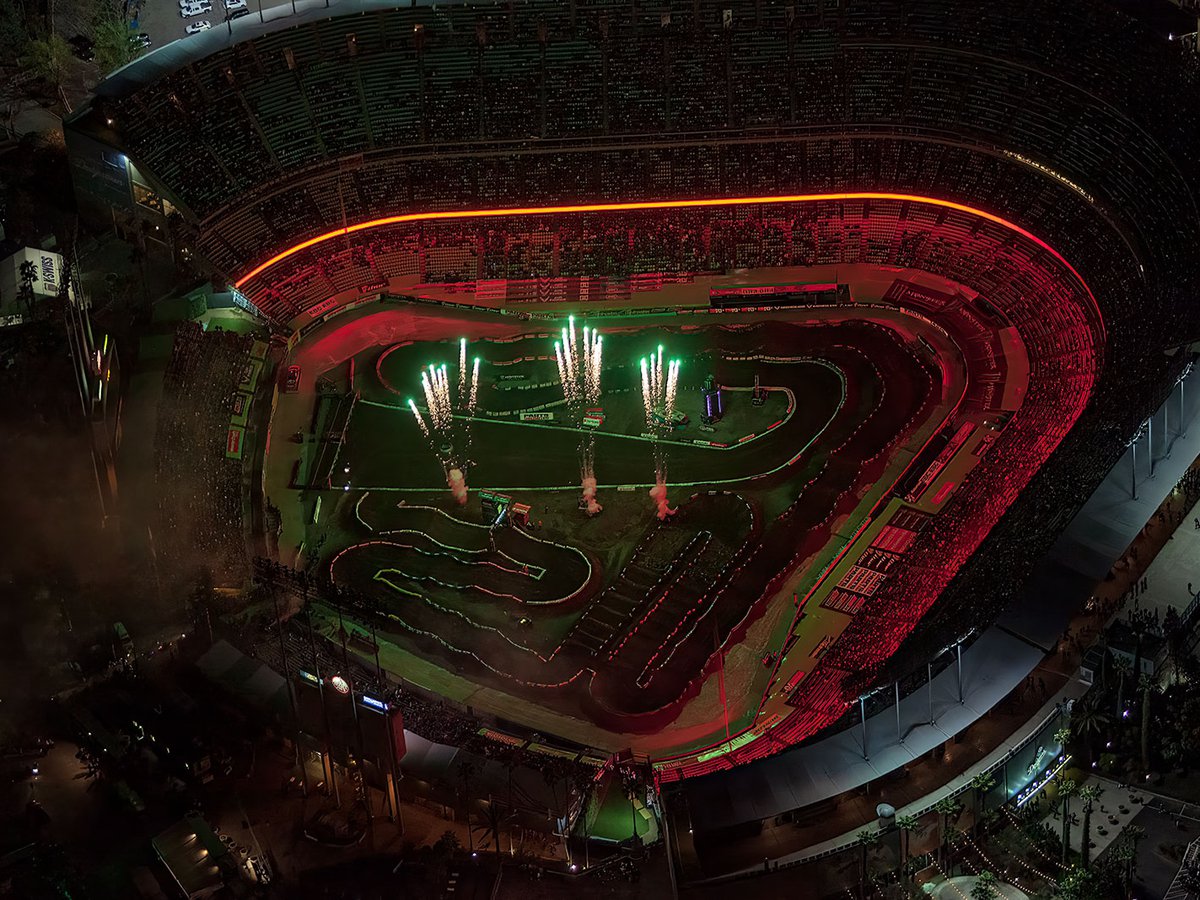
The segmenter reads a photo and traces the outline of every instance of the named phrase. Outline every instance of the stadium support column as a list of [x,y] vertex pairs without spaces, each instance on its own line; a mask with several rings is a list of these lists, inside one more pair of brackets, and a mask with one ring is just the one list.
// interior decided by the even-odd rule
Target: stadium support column
[[1186,421],[1184,415],[1184,388],[1185,378],[1181,378],[1178,383],[1179,389],[1179,412],[1177,430],[1180,437],[1186,437]]
[[932,678],[932,661],[927,662],[927,686],[929,710],[929,724],[932,726],[936,724],[933,707]]
[[1154,472],[1154,461],[1153,432],[1154,416],[1152,412],[1147,421],[1148,455],[1148,459],[1149,477],[1153,478]]
[[901,724],[900,705],[900,694],[899,683],[897,680],[894,684],[895,708],[897,732],[898,743],[903,745],[904,741]]
[[859,697],[862,734],[863,756],[864,760],[869,760],[868,744],[867,739],[867,730],[865,710],[865,696]]
[[1131,500],[1137,500],[1137,444],[1136,440],[1130,445],[1132,454],[1131,459],[1132,463],[1131,476]]
[[960,704],[964,704],[964,697],[962,671],[962,659],[961,640],[956,646],[957,681],[958,687],[958,699]]

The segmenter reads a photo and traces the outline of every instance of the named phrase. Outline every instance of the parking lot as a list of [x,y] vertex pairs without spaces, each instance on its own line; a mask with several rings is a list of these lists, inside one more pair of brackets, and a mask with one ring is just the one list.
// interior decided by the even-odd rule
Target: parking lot
[[[225,18],[227,14],[226,0],[198,0],[207,10],[192,16],[182,16],[179,0],[146,0],[138,18],[138,32],[150,35],[151,43],[148,52],[180,39],[189,37],[186,31],[187,26],[207,21],[213,29],[225,27]],[[259,6],[252,0],[240,0],[241,8],[250,14],[257,15]],[[238,10],[239,0],[228,0],[230,9]],[[266,9],[275,4],[269,0],[263,5]]]

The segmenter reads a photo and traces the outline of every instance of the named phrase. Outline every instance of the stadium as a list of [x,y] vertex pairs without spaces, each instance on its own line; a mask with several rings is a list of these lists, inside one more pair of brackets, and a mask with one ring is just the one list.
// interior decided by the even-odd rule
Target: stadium
[[65,126],[80,206],[121,213],[231,292],[239,307],[268,324],[271,339],[177,335],[155,457],[164,490],[164,556],[210,562],[224,584],[254,576],[281,585],[409,694],[406,725],[416,732],[447,702],[465,722],[462,734],[600,761],[620,753],[645,762],[662,784],[734,770],[858,725],[870,697],[922,686],[1012,604],[1059,534],[1178,382],[1197,332],[1196,71],[1189,53],[1122,12],[1095,3],[701,0],[637,4],[592,0],[417,4],[332,0],[275,17],[247,16],[156,52],[113,73]]

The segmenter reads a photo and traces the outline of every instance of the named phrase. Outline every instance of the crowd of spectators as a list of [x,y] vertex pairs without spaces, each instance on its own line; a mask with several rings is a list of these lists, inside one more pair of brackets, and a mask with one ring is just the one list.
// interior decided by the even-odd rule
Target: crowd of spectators
[[178,327],[170,361],[165,372],[155,443],[155,478],[158,491],[158,524],[153,533],[161,570],[187,574],[201,567],[211,571],[217,584],[242,583],[248,567],[243,527],[243,505],[246,500],[240,459],[227,457],[227,444],[234,399],[250,359],[251,338],[219,330],[204,331],[197,323],[187,322]]
[[[854,2],[829,17],[819,2],[774,6],[742,0],[701,3],[671,12],[607,2],[562,5],[548,1],[513,5],[398,8],[371,18],[333,16],[256,36],[175,71],[125,79],[105,91],[95,113],[113,121],[119,143],[204,222],[202,247],[221,270],[236,273],[280,248],[339,224],[409,210],[726,193],[772,193],[799,184],[806,189],[936,187],[976,198],[989,208],[1014,213],[1054,242],[1089,246],[1068,199],[1080,200],[1146,264],[1187,258],[1190,250],[1180,223],[1197,220],[1189,183],[1196,155],[1195,120],[1178,107],[1189,76],[1177,51],[1084,2],[1067,2],[1021,28],[1030,8],[1013,0],[967,12],[931,1],[903,11],[892,3]],[[407,148],[433,143],[471,145],[466,154],[414,155]],[[536,155],[513,156],[507,142],[534,136],[547,145]],[[724,143],[719,134],[767,128],[774,139]],[[332,264],[323,268],[336,288],[353,281]],[[620,135],[623,147],[599,146],[594,138]],[[1051,189],[1042,198],[1028,184]]]

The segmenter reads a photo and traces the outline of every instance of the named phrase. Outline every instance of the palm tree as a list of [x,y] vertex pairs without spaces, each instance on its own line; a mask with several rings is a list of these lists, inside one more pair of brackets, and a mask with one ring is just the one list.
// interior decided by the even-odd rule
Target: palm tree
[[920,827],[920,822],[915,816],[902,815],[896,817],[896,825],[901,835],[903,845],[900,870],[902,879],[906,877],[909,859],[909,844],[911,832]]
[[493,840],[498,864],[501,858],[500,831],[505,819],[500,806],[493,797],[481,804],[483,823],[486,827],[485,838],[489,832]]
[[1150,609],[1135,609],[1128,614],[1128,625],[1135,635],[1136,639],[1133,666],[1133,670],[1136,675],[1141,675],[1141,662],[1145,636],[1154,626],[1154,616]]
[[1150,771],[1149,744],[1150,703],[1151,695],[1155,688],[1154,682],[1148,675],[1140,675],[1138,686],[1141,692],[1141,703],[1142,707],[1140,743],[1142,772]]
[[1081,864],[1084,869],[1089,868],[1090,858],[1090,843],[1091,817],[1095,801],[1101,796],[1101,791],[1097,785],[1087,785],[1079,790],[1078,795],[1083,803],[1083,812],[1081,842]]
[[944,865],[947,834],[950,817],[958,815],[961,810],[961,806],[955,798],[947,797],[938,801],[933,808],[940,817],[940,832],[938,854],[940,863]]
[[871,850],[878,843],[880,836],[878,831],[864,829],[855,836],[861,849],[860,897],[865,899],[868,884],[870,880],[869,856]]
[[1071,726],[1074,736],[1083,742],[1086,760],[1089,765],[1093,762],[1094,750],[1094,739],[1103,735],[1111,722],[1111,718],[1101,707],[1099,694],[1091,693],[1075,705],[1071,714]]
[[982,810],[986,794],[996,786],[996,778],[990,773],[981,773],[972,778],[971,785],[973,791],[974,805],[973,812],[974,820],[972,826],[972,831],[977,832],[982,816]]
[[1131,824],[1124,829],[1123,838],[1116,850],[1116,858],[1123,866],[1122,881],[1127,897],[1130,893],[1136,868],[1137,852],[1137,846],[1145,835],[1145,830],[1142,826]]
[[26,315],[32,320],[34,296],[33,285],[39,278],[36,265],[30,260],[23,260],[19,267],[21,283],[20,293],[26,308]]
[[471,781],[477,770],[476,766],[470,760],[462,760],[457,767],[457,773],[462,783],[462,791],[463,803],[466,810],[466,817],[468,829],[469,849],[474,851],[473,836],[470,823],[470,812],[471,804],[470,789]]
[[947,873],[953,874],[954,868],[954,856],[955,844],[963,832],[954,825],[948,825],[945,831],[944,838],[944,843],[946,851],[946,858],[943,866]]
[[1178,685],[1179,681],[1180,660],[1186,645],[1188,632],[1177,610],[1173,607],[1169,607],[1164,615],[1162,629],[1167,641],[1169,656],[1172,665],[1173,683]]
[[1122,718],[1124,706],[1124,693],[1126,678],[1133,673],[1133,666],[1129,658],[1123,655],[1118,655],[1114,662],[1114,667],[1118,675],[1118,685],[1116,709],[1116,715],[1119,721]]
[[1068,859],[1071,821],[1070,812],[1070,799],[1077,793],[1078,785],[1073,779],[1067,778],[1061,780],[1058,785],[1058,796],[1062,805],[1062,837],[1063,863]]

